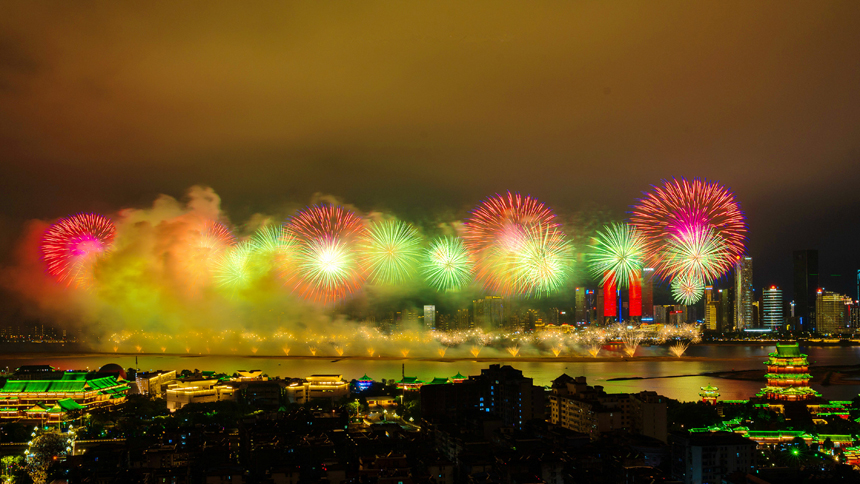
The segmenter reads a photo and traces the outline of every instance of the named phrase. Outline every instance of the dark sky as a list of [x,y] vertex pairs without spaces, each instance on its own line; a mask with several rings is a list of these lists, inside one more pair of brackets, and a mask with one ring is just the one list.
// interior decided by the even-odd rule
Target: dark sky
[[306,203],[314,192],[332,193],[363,209],[386,208],[408,218],[445,210],[459,211],[492,193],[509,189],[532,193],[563,214],[593,204],[623,214],[648,186],[668,176],[699,176],[721,181],[735,191],[748,217],[756,287],[774,283],[791,289],[791,250],[819,248],[822,266],[825,284],[847,291],[859,266],[860,146],[860,5],[857,1],[805,2],[490,2],[300,2],[192,2],[149,4],[118,2],[3,2],[0,7],[0,254],[6,260],[26,219],[51,219],[82,210],[107,211],[149,204],[158,192],[179,196],[192,184],[209,184],[222,196],[224,209],[240,219],[256,211],[277,211],[288,202]]

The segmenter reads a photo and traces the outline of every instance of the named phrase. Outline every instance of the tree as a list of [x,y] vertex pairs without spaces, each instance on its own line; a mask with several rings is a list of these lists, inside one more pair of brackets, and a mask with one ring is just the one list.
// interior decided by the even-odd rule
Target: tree
[[49,432],[36,436],[33,440],[28,449],[27,468],[27,473],[35,484],[45,484],[47,481],[49,467],[56,462],[60,458],[66,455],[67,450],[67,436],[56,432]]

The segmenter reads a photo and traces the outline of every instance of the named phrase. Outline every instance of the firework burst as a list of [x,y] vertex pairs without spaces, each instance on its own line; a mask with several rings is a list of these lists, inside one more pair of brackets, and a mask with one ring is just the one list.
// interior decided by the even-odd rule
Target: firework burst
[[214,278],[218,285],[225,288],[238,289],[247,287],[253,279],[252,257],[254,253],[254,245],[247,242],[243,242],[230,248],[215,264]]
[[110,219],[99,214],[78,214],[62,219],[49,227],[42,238],[40,248],[42,259],[46,265],[48,273],[59,281],[69,285],[73,283],[77,286],[86,285],[93,264],[105,251],[109,250],[113,242],[116,230]]
[[614,223],[604,227],[603,231],[598,231],[591,252],[588,257],[591,271],[594,277],[601,280],[601,284],[613,283],[619,287],[626,287],[632,279],[640,274],[643,266],[643,245],[644,241],[640,232],[629,224]]
[[427,283],[439,291],[456,291],[468,284],[472,278],[472,262],[469,254],[465,249],[462,242],[459,238],[443,237],[435,240],[427,251],[426,258],[422,271]]
[[558,229],[554,214],[542,203],[530,196],[522,196],[508,191],[506,195],[497,195],[486,200],[475,209],[465,223],[466,231],[464,236],[466,248],[470,251],[476,263],[476,279],[482,283],[484,287],[498,293],[507,294],[517,294],[518,289],[522,287],[522,282],[509,277],[517,272],[516,263],[521,252],[530,244],[534,247],[534,238],[530,231],[533,227],[543,227],[547,230]]
[[685,274],[675,276],[671,283],[671,288],[673,296],[679,303],[686,305],[690,305],[694,304],[700,300],[704,293],[704,283],[698,277]]
[[713,281],[731,269],[733,261],[729,252],[722,239],[711,229],[704,229],[700,227],[692,227],[670,237],[667,246],[661,271],[671,277],[684,274],[688,274],[693,278],[703,281]]
[[696,178],[691,181],[681,178],[679,179],[665,180],[662,187],[653,187],[653,191],[645,195],[632,209],[631,223],[643,234],[648,265],[664,268],[658,275],[662,277],[670,277],[665,271],[668,267],[661,263],[673,234],[681,234],[692,229],[707,231],[712,230],[722,241],[730,260],[743,254],[747,228],[744,216],[732,192],[718,183]]
[[413,277],[420,254],[421,239],[416,229],[409,223],[393,220],[373,224],[367,232],[361,243],[361,248],[364,264],[368,273],[368,278],[371,282],[397,284]]
[[572,261],[570,244],[565,238],[564,233],[555,226],[533,225],[525,228],[520,250],[512,253],[513,264],[507,264],[499,272],[511,272],[509,279],[513,281],[513,287],[516,293],[532,297],[549,295],[560,290],[568,278]]
[[288,279],[288,284],[305,299],[326,303],[334,302],[359,289],[364,281],[364,272],[360,266],[356,246],[357,241],[366,237],[364,224],[358,215],[340,206],[323,205],[311,207],[298,213],[287,226],[288,237],[295,240],[295,255],[296,263],[291,265],[285,273]]

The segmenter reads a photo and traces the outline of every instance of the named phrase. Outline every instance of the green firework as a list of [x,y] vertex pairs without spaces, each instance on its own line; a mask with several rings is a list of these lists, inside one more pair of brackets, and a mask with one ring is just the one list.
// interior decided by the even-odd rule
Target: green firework
[[723,239],[712,230],[698,227],[694,227],[677,234],[673,234],[668,243],[663,261],[663,272],[671,275],[688,274],[703,281],[713,281],[731,268],[732,264],[731,255]]
[[420,250],[421,240],[419,233],[413,226],[407,223],[395,220],[390,220],[373,224],[361,242],[361,249],[364,266],[366,267],[370,282],[391,284],[400,283],[412,277],[421,254]]
[[572,263],[571,245],[566,239],[564,234],[557,226],[540,224],[524,228],[519,249],[513,255],[515,260],[512,266],[513,286],[518,294],[530,297],[540,297],[555,293],[562,289],[570,274]]
[[297,256],[297,268],[302,276],[298,285],[298,289],[304,297],[327,303],[336,300],[357,289],[363,281],[353,252],[345,241],[334,237],[324,236],[310,241],[299,250]]
[[677,301],[685,305],[691,305],[696,303],[702,298],[704,291],[704,284],[698,276],[687,274],[676,275],[671,284],[672,294]]
[[422,267],[422,271],[427,283],[439,291],[456,291],[468,284],[472,280],[473,265],[470,257],[463,244],[461,239],[453,237],[442,237],[433,241],[426,253],[426,260]]
[[226,253],[222,255],[216,263],[214,278],[218,285],[225,288],[234,289],[241,289],[247,287],[251,282],[254,277],[254,273],[252,261],[254,246],[247,242],[242,242],[228,249]]
[[631,279],[641,272],[643,265],[643,239],[639,231],[627,224],[621,223],[612,223],[596,233],[594,244],[589,247],[593,250],[588,254],[589,265],[592,275],[602,283],[613,282],[619,287],[626,287]]

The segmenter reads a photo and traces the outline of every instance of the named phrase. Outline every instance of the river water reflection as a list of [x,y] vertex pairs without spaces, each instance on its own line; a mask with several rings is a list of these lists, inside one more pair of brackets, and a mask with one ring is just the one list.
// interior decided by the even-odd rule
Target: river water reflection
[[[648,359],[668,356],[668,347],[640,347],[636,355],[644,357],[631,360],[591,361],[567,361],[550,357],[537,361],[514,358],[496,361],[516,367],[540,385],[549,385],[552,380],[564,373],[573,376],[586,375],[590,384],[603,385],[608,392],[634,392],[652,390],[671,398],[687,401],[697,400],[699,388],[710,383],[720,388],[721,399],[747,399],[764,386],[764,381],[731,380],[699,375],[704,372],[755,369],[762,369],[768,353],[774,351],[774,345],[697,345],[689,348],[683,359]],[[404,363],[406,375],[425,380],[457,374],[475,375],[493,362],[469,360],[368,359],[308,358],[269,358],[262,356],[232,356],[139,354],[136,366],[143,370],[156,369],[197,369],[231,373],[240,369],[259,369],[272,376],[300,377],[321,373],[342,374],[347,381],[366,374],[375,379],[399,379]],[[108,363],[117,363],[126,368],[135,366],[135,356],[106,354],[55,355],[50,353],[13,355],[20,351],[20,346],[13,350],[8,345],[0,345],[0,366],[13,369],[24,364],[47,364],[64,369],[95,369]],[[860,347],[806,347],[801,350],[808,354],[810,363],[816,365],[860,364]],[[813,388],[831,400],[850,400],[860,393],[860,385],[837,385],[823,386],[812,384]],[[642,377],[634,380],[608,381],[614,378]],[[46,348],[55,345],[32,345]],[[70,351],[54,347],[55,351]],[[677,375],[695,375],[668,378]]]

